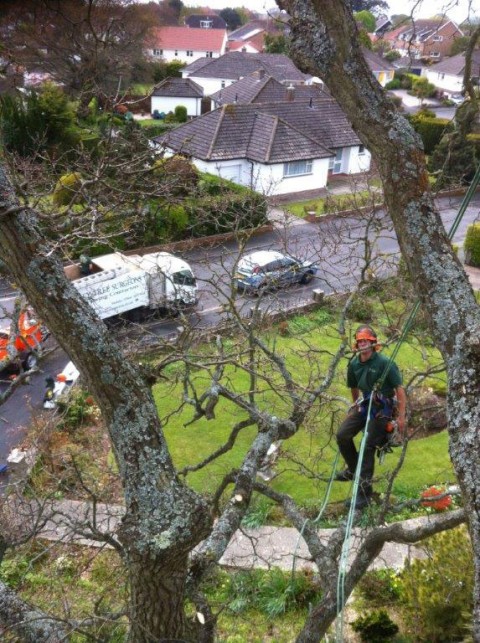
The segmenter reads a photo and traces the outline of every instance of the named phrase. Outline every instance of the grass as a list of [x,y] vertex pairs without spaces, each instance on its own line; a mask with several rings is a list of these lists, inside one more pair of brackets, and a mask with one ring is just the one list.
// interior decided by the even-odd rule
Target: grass
[[[345,403],[317,405],[307,417],[305,423],[296,435],[282,445],[283,455],[276,465],[277,476],[270,484],[276,490],[292,495],[297,502],[313,511],[322,503],[336,452],[336,443],[332,436],[348,405],[349,392],[344,383],[347,363],[346,358],[341,365],[330,393],[345,397]],[[192,423],[194,413],[192,407],[177,402],[183,397],[180,381],[174,384],[161,383],[154,388],[154,395],[161,414],[165,419],[165,434],[175,463],[179,468],[197,463],[223,444],[235,423],[247,417],[245,412],[221,399],[216,408],[215,418],[207,420],[203,417]],[[331,355],[338,347],[339,339],[333,326],[325,323],[311,327],[304,319],[297,324],[305,329],[301,334],[281,338],[272,331],[264,336],[275,350],[286,358],[289,369],[308,388],[323,378]],[[448,454],[448,435],[444,432],[424,439],[411,442],[405,463],[395,484],[402,493],[407,486],[414,497],[426,485],[455,480]],[[194,488],[207,494],[212,493],[226,473],[239,466],[256,433],[256,428],[250,427],[240,433],[234,448],[203,469],[188,474],[188,481]],[[401,349],[397,361],[407,382],[415,370],[425,368],[426,362],[438,362],[440,358],[435,349],[420,345],[413,336]],[[260,408],[275,409],[280,417],[289,409],[281,379],[275,373],[271,365],[266,362],[259,369],[267,372],[275,390],[262,390],[263,381],[259,380],[257,402]],[[245,371],[239,368],[226,368],[225,375],[229,387],[238,394],[248,391],[250,381]],[[386,474],[394,468],[401,454],[396,449],[376,471],[380,480],[377,489],[382,490],[386,484]],[[200,368],[192,377],[199,396],[210,386],[211,378]],[[335,482],[330,499],[333,503],[344,499],[349,487]],[[438,389],[444,388],[444,376],[426,383]],[[289,328],[297,327],[294,319]],[[176,377],[182,371],[177,366]],[[236,349],[232,343],[232,357]]]
[[381,193],[369,190],[357,191],[359,192],[334,195],[329,195],[323,198],[318,198],[291,203],[286,206],[287,211],[291,214],[300,218],[304,218],[309,211],[313,211],[318,215],[345,210],[353,210],[357,208],[372,204],[373,198],[377,204],[382,202]]

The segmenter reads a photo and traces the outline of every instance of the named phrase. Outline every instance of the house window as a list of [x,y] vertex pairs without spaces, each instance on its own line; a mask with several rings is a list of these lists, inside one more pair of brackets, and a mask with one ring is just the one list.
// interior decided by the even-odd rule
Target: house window
[[439,80],[443,80],[445,78],[445,74],[443,73],[438,73],[438,76]]
[[156,56],[162,56],[163,54],[163,49],[153,49],[153,55]]
[[178,56],[178,50],[175,50],[174,55],[177,56]]
[[432,41],[435,42],[443,42],[443,36],[436,35],[432,37]]
[[222,89],[226,87],[226,82],[227,81],[223,80],[221,82],[221,87]]
[[433,58],[439,58],[440,56],[440,52],[433,51],[431,52],[430,52],[429,56]]
[[365,155],[366,150],[364,145],[359,145],[358,150],[358,155],[361,156]]
[[186,52],[186,56],[188,57],[192,57],[193,55],[193,51],[191,50],[187,50]]
[[213,58],[213,51],[207,51],[206,53],[206,57],[211,58]]
[[203,28],[211,28],[213,24],[213,21],[209,20],[201,20],[200,23],[200,27]]
[[303,175],[312,173],[312,160],[303,160],[301,161],[297,161],[286,163],[284,163],[284,177],[295,176]]

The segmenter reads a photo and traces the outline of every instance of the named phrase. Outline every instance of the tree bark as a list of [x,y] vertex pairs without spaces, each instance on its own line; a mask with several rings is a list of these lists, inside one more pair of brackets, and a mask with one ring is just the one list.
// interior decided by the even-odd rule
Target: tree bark
[[[187,554],[210,532],[211,518],[204,500],[179,480],[174,469],[151,392],[134,367],[123,355],[103,324],[64,275],[62,265],[54,257],[37,228],[34,213],[20,207],[4,169],[0,165],[0,259],[6,263],[11,273],[39,315],[46,320],[51,331],[79,369],[89,389],[97,399],[111,439],[124,491],[126,512],[118,536],[124,548],[132,588],[130,617],[132,622],[130,640],[140,642],[179,637],[184,621],[183,594],[169,594],[168,609],[157,609],[165,603],[166,588],[183,593],[183,580],[179,581],[187,570]],[[175,561],[175,583],[172,579],[172,561]],[[148,604],[142,603],[146,590],[149,596]],[[151,582],[154,569],[155,582]]]
[[382,180],[386,205],[394,225],[401,250],[422,303],[429,313],[434,340],[442,354],[447,368],[450,453],[461,489],[467,512],[474,551],[476,584],[475,588],[474,639],[480,640],[480,442],[480,407],[478,395],[480,384],[480,312],[468,279],[448,239],[431,194],[421,141],[407,121],[390,103],[365,62],[359,46],[357,28],[351,11],[344,0],[279,0],[278,4],[291,15],[293,57],[302,70],[320,76],[347,115],[363,144],[370,150]]

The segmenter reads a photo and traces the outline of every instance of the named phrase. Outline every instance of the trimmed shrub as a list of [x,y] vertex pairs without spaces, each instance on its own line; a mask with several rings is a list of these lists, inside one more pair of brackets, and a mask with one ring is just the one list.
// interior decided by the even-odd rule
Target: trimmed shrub
[[174,110],[175,118],[176,122],[180,123],[184,123],[187,122],[188,117],[187,113],[187,109],[185,106],[181,105],[177,105]]
[[431,154],[442,139],[444,135],[453,131],[453,124],[449,119],[432,118],[425,113],[420,112],[409,119],[417,133],[421,136],[426,154]]
[[465,264],[480,268],[480,223],[475,223],[468,226],[464,244],[465,260]]
[[235,190],[229,190],[214,196],[209,195],[192,200],[186,207],[189,216],[192,236],[196,237],[217,234],[257,227],[267,223],[267,205],[265,200],[260,194],[237,185]]
[[387,90],[391,90],[400,89],[401,87],[401,82],[399,78],[394,78],[394,79],[390,81],[385,85],[385,89]]
[[70,204],[83,202],[80,191],[82,180],[81,174],[78,172],[73,172],[62,176],[62,177],[58,180],[53,193],[53,203],[57,206],[66,206]]
[[400,583],[403,604],[402,613],[414,641],[442,642],[463,640],[465,634],[470,623],[473,604],[474,567],[470,540],[466,528],[460,527],[429,538],[425,547],[427,554],[427,559],[416,559],[407,564],[400,577]]

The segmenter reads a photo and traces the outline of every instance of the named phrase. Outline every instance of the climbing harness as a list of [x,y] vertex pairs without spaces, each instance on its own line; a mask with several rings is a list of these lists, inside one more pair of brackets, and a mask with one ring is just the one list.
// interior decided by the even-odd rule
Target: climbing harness
[[[370,420],[372,396],[370,398],[366,418],[366,423],[358,455],[358,462],[354,478],[352,496],[347,520],[345,537],[340,558],[337,582],[337,606],[336,643],[342,643],[343,639],[344,622],[343,607],[345,603],[345,580],[351,537],[355,507],[360,481],[360,471],[368,435],[368,427]],[[420,306],[420,302],[418,299],[403,327],[402,332],[397,342],[390,358],[380,378],[374,388],[378,390],[384,381],[399,350],[407,335]],[[459,210],[447,236],[449,240],[452,240],[477,187],[480,183],[480,163],[474,177],[463,199]]]

